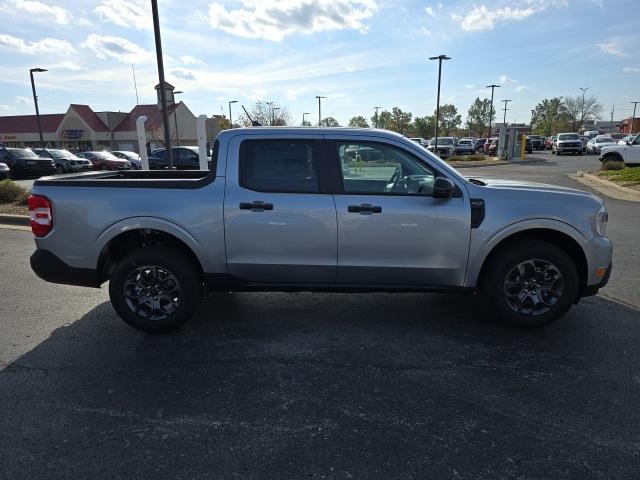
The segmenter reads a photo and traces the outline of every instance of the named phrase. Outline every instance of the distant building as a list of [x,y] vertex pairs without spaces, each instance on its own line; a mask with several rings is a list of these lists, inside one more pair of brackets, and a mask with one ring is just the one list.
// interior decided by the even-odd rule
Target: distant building
[[[87,105],[71,104],[65,113],[40,115],[45,147],[65,148],[72,151],[99,150],[104,149],[138,151],[136,120],[141,116],[146,116],[147,143],[150,149],[164,146],[162,114],[158,104],[137,105],[129,112],[95,112]],[[36,115],[0,116],[0,145],[15,147],[39,146],[39,136]],[[173,103],[173,86],[165,82],[166,86],[171,145],[176,145],[177,139],[181,145],[197,145],[196,117],[183,102]],[[225,118],[219,115],[214,115],[206,120],[206,135],[209,142],[213,141],[226,122]],[[176,122],[178,127],[176,136]]]

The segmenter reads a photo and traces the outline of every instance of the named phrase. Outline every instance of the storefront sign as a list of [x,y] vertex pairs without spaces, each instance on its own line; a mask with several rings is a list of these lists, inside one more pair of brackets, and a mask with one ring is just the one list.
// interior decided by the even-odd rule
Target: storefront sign
[[61,138],[63,139],[72,140],[76,140],[81,139],[84,135],[84,130],[82,129],[66,129],[61,131]]
[[0,142],[4,141],[15,140],[16,140],[16,136],[14,135],[0,135]]

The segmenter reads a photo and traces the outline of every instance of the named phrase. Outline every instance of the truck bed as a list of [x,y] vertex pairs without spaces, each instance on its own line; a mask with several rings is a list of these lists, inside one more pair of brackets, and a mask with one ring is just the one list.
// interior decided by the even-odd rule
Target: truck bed
[[215,172],[207,170],[130,170],[126,171],[105,171],[85,172],[60,176],[41,177],[34,182],[35,187],[45,186],[50,187],[68,186],[91,187],[124,187],[147,188],[198,188],[212,182],[215,178]]

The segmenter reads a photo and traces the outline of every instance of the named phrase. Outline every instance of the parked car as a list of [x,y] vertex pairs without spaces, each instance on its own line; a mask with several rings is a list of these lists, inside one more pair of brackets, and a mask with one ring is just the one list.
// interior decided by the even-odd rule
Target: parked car
[[497,155],[497,151],[499,144],[499,138],[495,138],[493,139],[492,139],[489,145],[488,150],[487,152],[489,156],[495,156]]
[[53,160],[57,174],[72,173],[90,170],[94,167],[89,160],[78,157],[67,150],[63,149],[35,148],[33,150],[39,157]]
[[[200,168],[198,147],[186,146],[181,146],[179,147],[172,147],[172,157],[174,169],[181,170],[199,170]],[[158,170],[167,169],[170,167],[166,149],[160,149],[154,150],[149,158],[149,165],[150,169]],[[210,157],[207,158],[210,164]]]
[[576,133],[562,133],[557,135],[557,137],[553,145],[552,153],[559,155],[566,153],[573,153],[578,155],[582,155],[582,142],[579,135]]
[[583,135],[579,137],[581,138],[583,149],[583,153],[585,153],[587,148],[587,145],[590,139],[589,138],[589,137]]
[[592,139],[591,139],[587,145],[587,153],[594,154],[600,154],[602,147],[616,145],[617,142],[611,137],[607,135],[599,135]]
[[533,150],[544,150],[544,140],[541,136],[535,135],[531,135],[526,138],[530,139],[532,146]]
[[[34,272],[46,281],[95,287],[109,281],[109,295],[115,311],[127,323],[143,331],[160,332],[178,329],[194,314],[206,287],[210,290],[397,291],[451,290],[483,293],[489,306],[509,324],[521,327],[540,326],[556,320],[584,296],[593,295],[608,282],[613,248],[606,234],[608,215],[601,198],[583,191],[527,182],[466,178],[437,157],[401,135],[380,130],[313,128],[252,129],[222,130],[214,144],[214,152],[221,151],[212,171],[126,172],[88,173],[74,180],[55,178],[35,181],[29,201],[30,213],[39,212],[32,225],[37,248],[30,259]],[[385,164],[364,174],[354,173],[344,158],[345,147],[353,145],[378,149]]]
[[453,137],[438,137],[437,142],[437,147],[434,142],[436,142],[435,137],[430,140],[429,150],[437,155],[442,159],[446,159],[455,155],[455,145]]
[[484,153],[484,146],[487,142],[488,138],[479,138],[481,139],[477,139],[474,143],[474,153]]
[[619,145],[627,145],[627,142],[632,141],[635,137],[637,135],[632,134],[631,135],[627,135],[624,137],[618,140],[617,143]]
[[411,138],[411,140],[417,143],[426,148],[428,147],[429,143],[427,140],[421,137],[414,137],[416,138]]
[[610,136],[610,137],[617,141],[622,139],[629,135],[625,133],[612,133],[608,135]]
[[56,170],[52,160],[38,157],[30,148],[23,148],[0,147],[0,162],[4,163],[9,167],[11,177],[15,178],[24,177],[38,177],[56,174]]
[[131,163],[127,160],[122,159],[115,156],[108,152],[102,151],[88,151],[86,152],[82,152],[77,155],[80,157],[89,160],[92,164],[94,170],[128,170],[132,168]]
[[552,150],[553,148],[553,144],[555,140],[556,137],[554,136],[550,136],[545,139],[545,149],[548,150]]
[[632,167],[640,167],[640,134],[636,134],[631,140],[629,140],[623,145],[616,144],[603,146],[601,149],[599,160],[602,162],[617,161],[622,161],[626,165]]
[[486,143],[484,144],[484,148],[485,154],[489,154],[489,149],[491,145],[491,144],[495,139],[497,142],[498,138],[499,137],[490,137],[492,138],[488,138]]
[[590,130],[584,132],[584,136],[590,137],[588,138],[590,139],[594,138],[597,136],[601,134],[602,133],[598,130]]
[[142,166],[141,161],[140,155],[138,153],[131,151],[112,151],[110,153],[117,157],[122,159],[127,160],[131,163],[133,169],[140,170]]
[[7,164],[5,163],[0,163],[0,180],[9,179],[10,177],[10,170]]
[[457,144],[455,150],[455,155],[469,155],[475,152],[473,139],[460,139]]

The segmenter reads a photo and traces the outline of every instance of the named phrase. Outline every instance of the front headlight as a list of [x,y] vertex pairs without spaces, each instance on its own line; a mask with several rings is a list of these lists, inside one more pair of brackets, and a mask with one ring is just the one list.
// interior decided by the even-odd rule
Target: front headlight
[[602,206],[597,215],[596,220],[595,226],[596,228],[596,232],[601,236],[605,236],[607,227],[608,219],[608,212],[605,206]]

